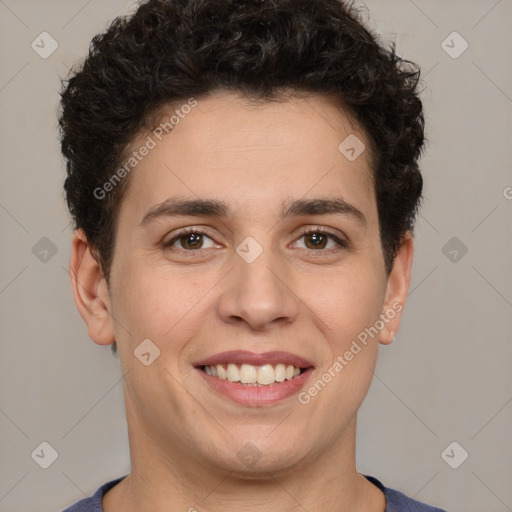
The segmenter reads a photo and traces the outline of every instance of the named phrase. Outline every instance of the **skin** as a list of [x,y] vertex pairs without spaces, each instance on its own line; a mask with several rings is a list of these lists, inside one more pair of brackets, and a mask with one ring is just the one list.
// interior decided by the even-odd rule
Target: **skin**
[[[122,365],[132,468],[130,475],[106,494],[102,504],[106,512],[145,510],[158,512],[196,509],[202,511],[385,511],[384,494],[357,472],[355,462],[356,414],[369,388],[376,362],[379,344],[390,344],[400,326],[400,312],[305,406],[294,395],[275,405],[259,407],[242,406],[212,391],[191,364],[221,351],[243,349],[258,353],[273,350],[289,351],[309,359],[316,368],[305,388],[320,378],[361,332],[397,303],[405,305],[413,256],[413,239],[408,232],[388,276],[385,271],[375,197],[370,178],[370,157],[368,149],[352,163],[337,148],[347,135],[354,134],[369,147],[366,136],[332,100],[319,95],[258,106],[225,91],[198,100],[198,105],[131,171],[129,187],[121,205],[109,288],[82,230],[74,232],[70,269],[74,298],[93,342],[106,346],[116,340]],[[227,202],[233,209],[232,218],[164,217],[144,226],[139,225],[147,210],[176,194],[189,199],[214,198]],[[340,197],[359,209],[368,221],[366,227],[347,214],[311,215],[278,219],[278,212],[284,198]],[[162,247],[179,229],[190,226],[208,233],[202,240],[203,254],[192,256],[193,248],[178,240],[173,247]],[[317,249],[310,237],[300,234],[302,227],[322,227],[349,240],[347,249],[330,240]],[[264,249],[261,255],[250,265],[236,253],[236,247],[249,235]],[[160,348],[160,356],[147,367],[132,352],[147,337]],[[255,465],[247,468],[236,454],[250,441],[262,455]],[[132,142],[138,149],[150,131]]]

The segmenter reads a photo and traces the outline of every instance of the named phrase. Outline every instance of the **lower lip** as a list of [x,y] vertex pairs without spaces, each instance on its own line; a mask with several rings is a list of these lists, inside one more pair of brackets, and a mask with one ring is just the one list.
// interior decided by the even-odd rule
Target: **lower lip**
[[239,404],[251,407],[255,407],[268,405],[272,405],[298,393],[314,370],[310,367],[301,374],[293,379],[269,385],[259,386],[251,386],[220,379],[209,375],[197,367],[196,369],[211,387],[215,391],[229,398],[233,401]]

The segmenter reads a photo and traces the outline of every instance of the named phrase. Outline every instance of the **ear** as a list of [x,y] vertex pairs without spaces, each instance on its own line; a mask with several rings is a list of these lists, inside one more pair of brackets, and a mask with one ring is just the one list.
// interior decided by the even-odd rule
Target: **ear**
[[80,314],[87,325],[90,338],[99,345],[107,345],[113,343],[115,339],[111,311],[110,299],[107,284],[100,265],[94,256],[86,236],[82,229],[74,230],[72,241],[72,251],[69,271],[75,303]]
[[380,333],[380,343],[387,345],[392,343],[399,329],[402,313],[405,305],[410,283],[411,272],[413,257],[413,239],[411,231],[407,231],[404,237],[400,247],[396,254],[392,269],[388,277],[386,289],[386,294],[383,309],[381,316],[383,320],[384,326]]

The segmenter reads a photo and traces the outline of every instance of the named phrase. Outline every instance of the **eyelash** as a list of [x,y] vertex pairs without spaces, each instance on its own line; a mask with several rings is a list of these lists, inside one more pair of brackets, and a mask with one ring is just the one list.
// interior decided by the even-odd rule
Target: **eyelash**
[[[348,243],[329,231],[322,227],[317,227],[315,228],[305,228],[301,233],[297,240],[298,240],[308,235],[315,234],[321,234],[329,238],[339,245],[339,247],[334,249],[321,249],[317,250],[313,249],[305,249],[312,253],[328,253],[328,254],[348,248]],[[191,234],[203,235],[213,240],[213,238],[203,231],[192,227],[188,227],[177,233],[173,238],[168,241],[163,243],[163,248],[169,248],[182,237]],[[179,249],[179,251],[188,253],[199,254],[210,249],[187,250]],[[319,254],[320,257],[323,254]]]

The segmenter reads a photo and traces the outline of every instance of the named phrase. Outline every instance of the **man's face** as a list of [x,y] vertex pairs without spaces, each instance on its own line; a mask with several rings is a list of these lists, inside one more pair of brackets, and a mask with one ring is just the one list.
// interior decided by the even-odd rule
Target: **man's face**
[[[142,134],[131,146],[135,152],[151,137],[156,144],[131,173],[129,187],[120,207],[108,305],[125,376],[125,397],[130,433],[143,446],[155,445],[159,452],[175,459],[202,461],[202,465],[244,472],[285,470],[316,455],[339,452],[355,427],[355,415],[369,387],[377,355],[379,335],[367,337],[367,345],[357,341],[360,350],[349,360],[344,356],[365,329],[373,326],[392,301],[380,243],[376,201],[370,178],[370,156],[367,150],[354,160],[350,148],[338,147],[351,133],[368,147],[367,138],[328,100],[318,96],[256,106],[229,93],[202,99],[162,141],[150,132]],[[297,383],[292,379],[266,386],[243,385],[207,375],[199,364],[221,353],[240,351],[255,353],[286,352],[272,359],[274,376],[281,357],[285,368],[291,361],[306,360],[295,365],[308,369]],[[146,215],[171,198],[183,200],[213,200],[226,203],[230,215]],[[314,199],[341,200],[349,205],[344,212],[322,214],[293,212],[281,219],[281,208],[294,202]],[[144,365],[134,352],[143,340],[151,340],[161,353],[150,365]],[[224,364],[244,362],[244,354],[234,354],[217,358]],[[332,370],[340,355],[344,363]],[[255,370],[265,377],[270,370]],[[317,393],[307,391],[316,384]],[[256,367],[264,365],[265,355]]]

